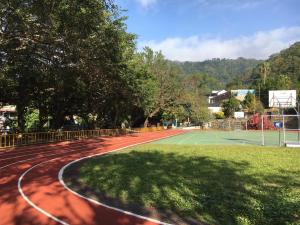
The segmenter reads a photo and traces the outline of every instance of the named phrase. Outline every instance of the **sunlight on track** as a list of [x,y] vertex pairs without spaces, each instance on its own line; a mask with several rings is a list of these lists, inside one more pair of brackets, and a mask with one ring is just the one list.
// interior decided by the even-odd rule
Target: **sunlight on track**
[[[43,207],[39,207],[38,204],[33,202],[30,195],[39,194],[31,191],[29,197],[27,191],[24,191],[24,185],[28,185],[23,183],[24,178],[28,176],[36,169],[41,166],[48,170],[58,170],[57,175],[60,168],[52,167],[45,164],[47,163],[58,162],[62,167],[71,160],[75,160],[84,156],[91,157],[96,154],[99,155],[106,154],[111,151],[118,151],[122,149],[141,144],[181,134],[182,131],[169,131],[165,132],[157,132],[145,135],[143,134],[136,136],[125,136],[114,138],[103,138],[103,142],[99,142],[87,141],[87,143],[79,142],[70,147],[66,144],[62,145],[51,145],[51,147],[47,146],[26,149],[22,156],[15,155],[13,156],[12,152],[6,152],[9,154],[2,153],[1,156],[1,163],[5,162],[7,164],[0,167],[0,170],[4,170],[4,172],[0,178],[0,185],[8,185],[8,183],[15,182],[18,188],[19,195],[32,207],[44,215],[61,224],[68,224],[69,220],[65,221],[64,217],[60,216],[56,217],[56,213],[48,212]],[[162,224],[167,225],[167,224],[154,219],[145,217],[129,212],[98,203],[93,203],[99,207],[104,207],[108,209],[116,211],[125,215],[135,217],[138,219],[149,221],[149,224]],[[19,175],[8,176],[8,168],[11,168],[9,170],[21,171],[23,172]],[[47,174],[43,174],[53,180],[55,178],[46,173]],[[72,191],[73,195],[79,196]],[[70,193],[67,187],[66,192]],[[13,152],[17,154],[22,152]]]

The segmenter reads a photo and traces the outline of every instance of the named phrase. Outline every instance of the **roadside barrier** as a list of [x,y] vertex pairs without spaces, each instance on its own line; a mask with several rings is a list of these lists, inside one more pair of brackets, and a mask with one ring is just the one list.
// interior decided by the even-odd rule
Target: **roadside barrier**
[[42,132],[32,133],[8,134],[0,135],[0,149],[14,147],[19,146],[39,144],[55,142],[83,139],[104,136],[117,136],[124,135],[132,133],[146,132],[150,132],[164,130],[160,127],[150,127],[148,128],[135,128],[130,130],[128,129],[102,129],[90,130],[68,131]]

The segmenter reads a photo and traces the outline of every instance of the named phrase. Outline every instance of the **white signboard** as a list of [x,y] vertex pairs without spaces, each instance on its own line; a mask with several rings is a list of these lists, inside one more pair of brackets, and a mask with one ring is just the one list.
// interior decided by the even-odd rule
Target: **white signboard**
[[296,94],[296,90],[278,90],[274,91],[269,91],[269,107],[284,108],[291,108],[296,107],[296,98],[297,98]]
[[234,118],[244,118],[244,112],[234,112]]

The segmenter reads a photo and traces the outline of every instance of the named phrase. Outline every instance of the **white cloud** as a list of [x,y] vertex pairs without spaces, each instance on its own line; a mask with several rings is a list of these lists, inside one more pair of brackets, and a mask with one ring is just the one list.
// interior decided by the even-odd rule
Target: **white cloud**
[[157,0],[136,0],[139,5],[143,8],[149,8],[149,7],[157,2]]
[[268,31],[261,31],[249,36],[242,36],[232,39],[226,39],[228,40],[217,38],[202,38],[198,36],[194,36],[186,38],[174,37],[176,38],[168,38],[160,42],[154,41],[146,41],[139,44],[139,50],[145,46],[148,46],[157,51],[161,50],[168,59],[183,61],[200,61],[213,58],[229,58],[234,59],[240,57],[262,59],[266,59],[272,54],[276,53],[283,49],[288,47],[295,42],[300,40],[300,26],[298,27],[281,28]]

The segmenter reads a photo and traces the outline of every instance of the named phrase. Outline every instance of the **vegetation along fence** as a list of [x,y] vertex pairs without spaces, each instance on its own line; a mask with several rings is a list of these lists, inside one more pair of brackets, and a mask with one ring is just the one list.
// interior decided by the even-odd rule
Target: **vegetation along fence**
[[160,126],[156,127],[151,127],[137,128],[132,129],[137,132],[143,132],[141,133],[145,132],[149,132],[158,131],[164,130],[163,126]]
[[6,148],[20,146],[38,144],[55,142],[72,140],[76,140],[86,138],[90,138],[104,136],[116,136],[123,135],[135,132],[146,132],[159,131],[164,128],[158,127],[150,127],[148,128],[138,128],[130,130],[126,129],[103,129],[91,130],[69,131],[43,132],[35,133],[11,134],[0,135],[0,148]]
[[210,121],[209,128],[215,129],[226,130],[243,130],[247,129],[247,120],[245,119],[225,119],[221,120],[215,120],[211,122]]

